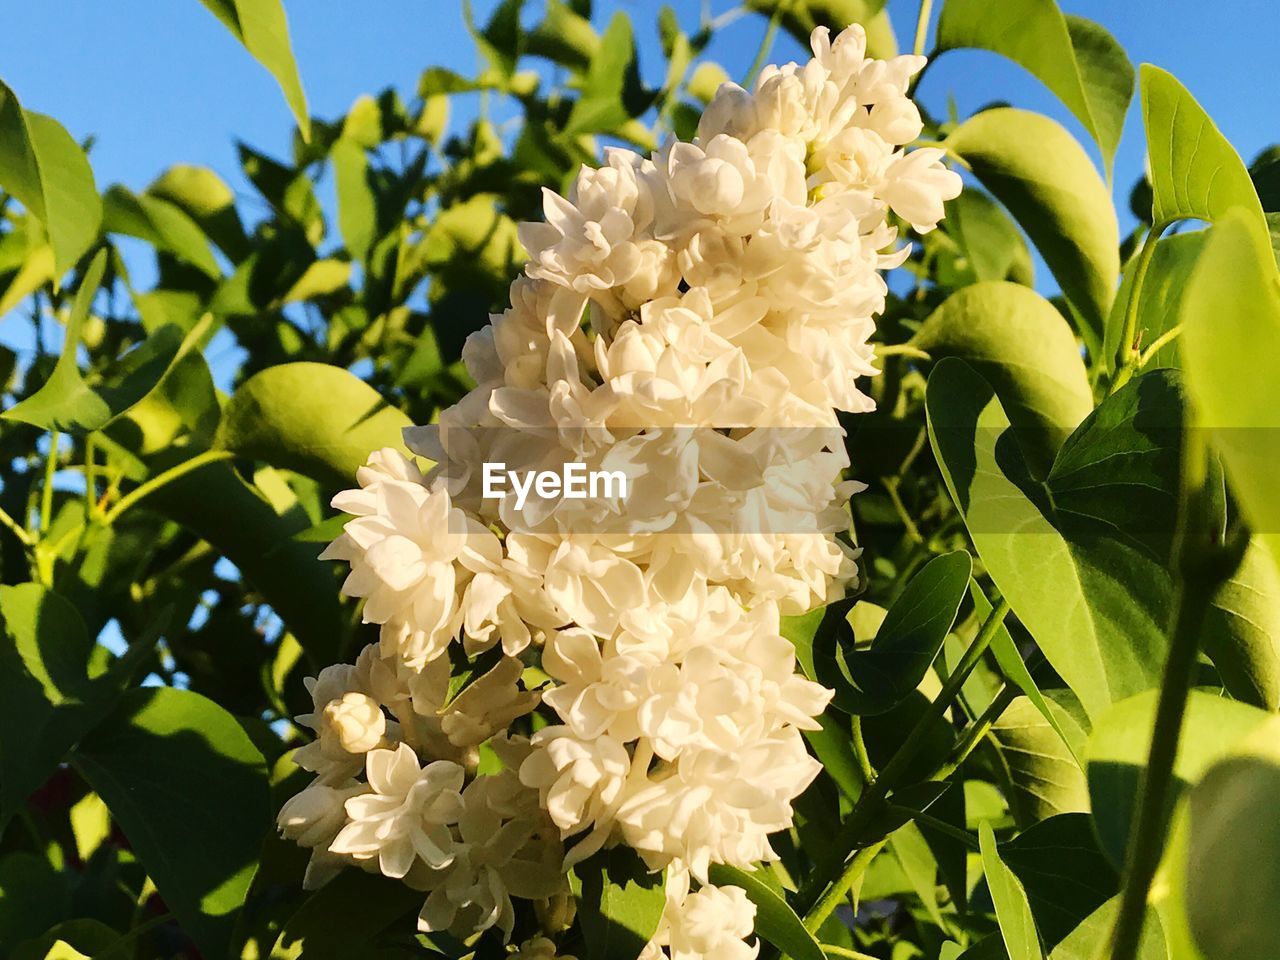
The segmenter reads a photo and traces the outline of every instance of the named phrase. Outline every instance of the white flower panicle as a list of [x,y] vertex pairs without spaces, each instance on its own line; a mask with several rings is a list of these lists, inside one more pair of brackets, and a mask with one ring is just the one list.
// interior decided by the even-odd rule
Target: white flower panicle
[[[842,594],[856,577],[856,550],[841,540],[852,483],[836,412],[872,409],[856,380],[875,373],[870,337],[888,291],[881,273],[907,257],[891,218],[931,231],[962,184],[935,149],[905,150],[923,128],[907,89],[924,58],[867,59],[863,29],[853,25],[834,39],[815,29],[810,62],[764,69],[751,92],[726,83],[706,109],[693,142],[671,142],[650,158],[610,149],[601,168],[583,169],[566,198],[545,191],[545,222],[521,225],[529,264],[511,289],[511,306],[468,340],[462,358],[478,385],[430,426],[406,430],[407,448],[435,463],[427,473],[395,449],[375,452],[334,506],[354,517],[323,555],[351,565],[343,592],[364,599],[363,616],[381,635],[353,664],[328,667],[307,684],[315,708],[298,720],[317,736],[294,757],[316,779],[280,811],[280,831],[313,852],[306,883],[316,886],[346,864],[396,877],[425,894],[419,927],[464,936],[496,926],[511,937],[517,900],[533,901],[538,915],[565,914],[568,868],[610,845],[625,844],[667,877],[667,909],[645,957],[679,960],[752,960],[754,907],[741,890],[708,883],[711,864],[750,868],[776,858],[768,836],[792,825],[792,803],[821,769],[803,743],[832,694],[797,674],[793,646],[779,634],[779,616],[803,613]],[[627,476],[629,493],[577,499],[485,497],[483,465],[498,462],[532,471],[578,464]],[[512,950],[528,960],[557,957],[554,924]],[[519,723],[542,704],[545,724]]]

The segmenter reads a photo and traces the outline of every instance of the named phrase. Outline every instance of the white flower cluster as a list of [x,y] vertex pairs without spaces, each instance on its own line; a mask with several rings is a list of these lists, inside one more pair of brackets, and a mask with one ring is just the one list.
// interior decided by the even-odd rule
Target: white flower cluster
[[[546,901],[567,896],[566,869],[609,844],[625,843],[667,876],[668,906],[647,958],[748,960],[754,909],[741,891],[708,883],[710,864],[752,865],[775,858],[768,836],[792,824],[792,803],[820,770],[802,742],[831,693],[797,675],[793,646],[779,634],[779,615],[804,612],[842,593],[856,575],[855,550],[837,540],[852,491],[835,411],[870,410],[856,378],[874,373],[869,338],[887,293],[880,271],[904,260],[890,211],[922,232],[933,228],[961,184],[933,149],[903,150],[923,128],[906,89],[923,58],[866,59],[864,31],[855,25],[831,42],[825,28],[814,31],[812,61],[764,70],[752,93],[727,83],[707,108],[694,143],[672,142],[651,158],[611,149],[602,168],[583,170],[567,198],[546,192],[545,221],[521,226],[528,267],[512,287],[510,308],[467,342],[463,357],[478,386],[433,425],[405,432],[409,449],[436,464],[426,473],[392,449],[376,453],[334,505],[354,517],[324,555],[351,564],[344,592],[364,599],[364,620],[380,625],[380,639],[351,666],[329,667],[311,685],[315,711],[299,719],[317,734],[295,757],[317,779],[280,812],[281,829],[313,852],[309,883],[348,863],[401,879],[426,894],[420,926],[463,935],[495,925],[512,934],[512,897]],[[487,462],[553,469],[569,462],[622,471],[633,480],[628,496],[589,499],[485,499],[480,468]],[[526,737],[510,727],[540,701],[559,719]],[[534,937],[517,955],[554,958],[554,942]],[[466,657],[477,675],[458,679],[455,661]]]

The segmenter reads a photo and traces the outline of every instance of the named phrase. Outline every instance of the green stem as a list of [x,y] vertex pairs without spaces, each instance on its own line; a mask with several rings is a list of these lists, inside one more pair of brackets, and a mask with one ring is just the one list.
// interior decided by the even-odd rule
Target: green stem
[[85,446],[86,515],[91,521],[98,515],[97,488],[98,475],[97,454],[97,440],[95,434],[91,433],[86,436]]
[[928,352],[904,343],[902,344],[875,345],[876,356],[883,357],[898,355],[928,361],[933,359]]
[[1121,902],[1108,951],[1105,943],[1099,960],[1135,960],[1140,943],[1152,881],[1162,856],[1168,805],[1174,779],[1174,769],[1189,692],[1198,657],[1203,621],[1215,591],[1237,568],[1248,539],[1240,536],[1225,545],[1211,520],[1213,514],[1205,448],[1193,429],[1186,435],[1179,526],[1174,555],[1177,578],[1171,623],[1169,652],[1164,667],[1147,764],[1142,775],[1126,859]]
[[120,516],[147,496],[171,482],[190,472],[212,463],[231,459],[235,456],[231,451],[215,450],[199,454],[175,466],[138,486],[123,497],[102,517],[101,522],[104,526],[111,526]]
[[1137,362],[1137,366],[1139,370],[1146,367],[1160,350],[1181,335],[1183,329],[1181,324],[1177,324],[1167,330],[1148,345],[1142,352]]
[[829,859],[815,867],[815,875],[799,898],[801,905],[812,904],[805,916],[806,928],[817,929],[843,899],[867,865],[858,859],[867,848],[860,850],[846,865],[844,857],[857,846],[864,832],[892,790],[905,773],[925,742],[934,724],[944,716],[995,637],[1010,609],[1006,600],[1002,599],[989,615],[954,670],[947,678],[939,694],[929,705],[888,763],[859,799],[832,846],[840,859]]
[[6,528],[28,549],[32,547],[34,543],[32,536],[22,525],[18,524],[8,512],[0,508],[0,524]]
[[52,518],[53,495],[53,479],[58,467],[58,449],[60,437],[60,431],[52,430],[49,436],[49,448],[46,458],[44,480],[41,492],[39,519],[39,529],[42,537],[46,535]]
[[849,960],[879,960],[871,955],[833,944],[821,943],[820,948],[823,953],[833,957],[846,958]]
[[951,754],[951,758],[934,777],[939,780],[946,779],[960,767],[1020,692],[1015,685],[1006,683],[981,716],[966,728],[959,743]]
[[1116,376],[1113,380],[1109,392],[1114,393],[1130,379],[1137,368],[1141,352],[1137,343],[1137,324],[1138,310],[1143,284],[1159,238],[1171,224],[1167,221],[1155,225],[1147,234],[1133,267],[1134,272],[1128,298],[1125,305],[1124,322],[1119,345],[1118,368]]
[[846,900],[850,892],[860,880],[875,857],[885,845],[885,841],[880,841],[860,849],[846,865],[838,878],[827,888],[814,906],[804,917],[804,926],[812,933],[817,931],[840,904]]
[[951,837],[962,843],[969,849],[976,852],[980,850],[980,844],[977,836],[968,831],[949,823],[926,812],[914,812],[913,819],[917,825],[928,828]]
[[914,39],[913,48],[914,55],[919,56],[923,55],[931,14],[932,0],[921,0]]
[[744,78],[743,88],[750,89],[756,77],[764,65],[765,61],[771,50],[782,17],[791,4],[789,0],[780,0],[774,9],[768,21],[766,29],[754,59]]
[[856,763],[865,785],[871,784],[877,778],[866,747],[862,729],[862,717],[855,714],[852,718],[851,731],[852,735],[851,742]]

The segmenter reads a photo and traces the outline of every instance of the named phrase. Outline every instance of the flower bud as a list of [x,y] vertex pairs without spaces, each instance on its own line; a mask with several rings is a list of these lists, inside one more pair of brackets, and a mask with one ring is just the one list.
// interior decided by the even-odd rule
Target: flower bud
[[329,703],[324,709],[323,720],[326,731],[331,733],[344,750],[349,753],[366,753],[380,743],[386,731],[386,720],[379,704],[366,694],[351,691]]

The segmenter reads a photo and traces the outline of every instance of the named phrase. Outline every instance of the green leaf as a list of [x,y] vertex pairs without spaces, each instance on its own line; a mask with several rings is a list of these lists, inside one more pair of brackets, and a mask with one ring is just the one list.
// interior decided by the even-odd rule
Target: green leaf
[[996,281],[975,283],[952,294],[926,320],[910,343],[936,358],[957,357],[964,360],[995,388],[1026,455],[1038,476],[1045,475],[1063,441],[1093,409],[1092,392],[1076,340],[1060,312],[1033,290],[1017,284]]
[[140,238],[161,250],[168,252],[195,267],[212,279],[220,279],[222,274],[204,232],[197,223],[180,208],[169,201],[145,194],[137,195],[119,185],[110,187],[104,196],[104,229],[111,233],[119,233]]
[[425,896],[401,882],[348,869],[310,896],[285,923],[270,957],[304,957],[308,960],[385,960],[401,955],[390,952],[392,948],[380,942],[382,935],[400,921],[404,921],[406,928],[412,928],[414,915],[421,909]]
[[994,905],[1001,936],[1010,960],[1043,960],[1044,956],[1027,896],[1019,880],[1002,860],[990,824],[984,821],[979,827],[979,839],[982,863]]
[[[246,484],[227,463],[211,463],[181,476],[153,492],[138,509],[150,509],[188,528],[206,541],[236,566],[247,584],[259,593],[308,653],[314,670],[339,659],[348,631],[349,616],[340,602],[332,565],[317,559],[318,550],[314,544],[294,542],[292,537],[310,521],[304,516],[282,516],[256,487]],[[172,466],[175,461],[159,459],[155,467]]]
[[1077,17],[1064,17],[1054,0],[1008,0],[994,6],[981,0],[946,0],[939,20],[936,44],[938,51],[969,48],[993,51],[1019,64],[1043,82],[1076,117],[1099,145],[1108,180],[1134,86],[1135,72],[1122,47],[1099,24]]
[[1182,357],[1198,425],[1208,431],[1209,441],[1222,458],[1231,488],[1248,523],[1269,549],[1273,558],[1280,562],[1280,504],[1275,496],[1274,479],[1280,471],[1280,340],[1280,290],[1270,247],[1257,234],[1247,213],[1231,213],[1212,229],[1188,285],[1182,307]]
[[93,644],[77,611],[66,599],[32,582],[15,586],[0,586],[0,614],[3,618],[3,633],[0,637],[0,830],[57,768],[68,751],[101,716],[101,692],[88,677],[87,665]]
[[1153,193],[1152,220],[1158,226],[1189,218],[1215,222],[1233,207],[1242,207],[1259,225],[1264,223],[1263,211],[1248,171],[1238,154],[1193,97],[1170,73],[1149,64],[1143,64],[1140,71],[1140,96],[1147,137],[1151,184]]
[[184,340],[182,331],[173,326],[161,328],[141,345],[124,356],[106,384],[91,386],[85,381],[78,367],[77,348],[105,269],[106,251],[96,257],[81,281],[68,322],[64,348],[50,376],[34,394],[0,414],[3,418],[17,420],[47,429],[82,434],[101,429],[142,400],[152,391],[194,340],[190,337]]
[[[1105,954],[1105,947],[1112,935],[1120,901],[1118,895],[1100,907],[1081,923],[1052,950],[1049,960],[1095,960]],[[1148,910],[1143,929],[1136,960],[1168,960],[1171,956],[1178,960],[1194,960],[1179,954],[1170,952],[1160,920],[1154,910]]]
[[267,771],[263,758],[234,717],[214,703],[192,692],[168,688],[130,690],[116,709],[74,750],[73,765],[105,802],[169,908],[206,957],[227,956],[234,924],[254,873],[264,832],[271,828]]
[[612,133],[648,108],[653,97],[645,92],[639,78],[634,38],[629,17],[619,10],[614,16],[600,41],[599,49],[592,58],[582,85],[582,94],[573,106],[564,130],[565,136],[593,133]]
[[376,391],[343,368],[309,362],[278,365],[255,375],[241,385],[226,406],[218,435],[219,447],[337,485],[350,485],[357,470],[372,452],[387,446],[401,447],[401,431],[412,423],[401,411],[388,405]]
[[1119,275],[1118,226],[1109,192],[1078,142],[1060,125],[1044,115],[1011,108],[996,108],[980,112],[961,125],[946,139],[947,147],[967,162],[983,185],[1006,206],[1035,244],[1081,322],[1080,333],[1093,351],[1101,344],[1104,321],[1109,312]]
[[1000,857],[1023,885],[1038,928],[1047,946],[1051,949],[1119,892],[1119,876],[1099,847],[1089,815],[1082,812],[1053,816],[1031,826],[1015,838],[999,846]]
[[737,886],[744,890],[756,907],[755,929],[757,934],[794,960],[825,960],[825,956],[817,942],[794,911],[780,895],[754,874],[721,863],[710,867],[709,880],[719,886]]
[[1112,702],[1157,684],[1166,644],[1165,623],[1171,588],[1167,567],[1173,527],[1181,435],[1181,392],[1171,373],[1157,371],[1132,381],[1090,415],[1064,445],[1044,483],[1031,479],[1009,428],[1009,420],[985,381],[961,361],[945,360],[931,374],[926,399],[931,441],[954,501],[960,509],[979,554],[1000,591],[1092,718]]
[[836,689],[833,705],[851,714],[874,715],[886,713],[917,689],[942,646],[964,598],[973,564],[966,551],[958,551],[933,558],[912,578],[887,613],[869,649],[842,649],[837,631],[819,633],[812,651],[818,680]]
[[336,141],[331,150],[331,157],[334,168],[338,201],[338,214],[339,228],[348,251],[354,259],[361,260],[366,258],[377,234],[377,204],[369,178],[368,162],[364,148],[354,141],[344,137]]
[[887,59],[897,55],[898,49],[884,0],[747,0],[746,7],[768,17],[780,14],[782,25],[802,47],[808,47],[811,32],[815,26],[825,26],[831,29],[833,35],[853,23],[861,24],[867,31],[867,56],[879,59]]
[[235,197],[229,186],[213,171],[204,167],[179,164],[169,168],[147,187],[146,194],[174,205],[191,218],[208,237],[214,243],[234,262],[239,263],[250,251],[250,245],[234,203]]
[[937,894],[937,879],[938,863],[919,827],[913,822],[908,822],[890,835],[887,842],[892,855],[897,859],[912,889],[919,898],[930,919],[940,928],[946,929],[946,923],[939,908]]
[[[1157,699],[1155,690],[1119,702],[1096,722],[1087,746],[1087,772],[1096,832],[1104,850],[1116,865],[1124,862],[1139,783],[1148,758]],[[1183,789],[1196,783],[1211,764],[1228,754],[1236,744],[1261,727],[1272,715],[1265,711],[1201,691],[1191,691],[1175,763],[1169,811]]]
[[1089,809],[1089,795],[1083,771],[1075,758],[1084,752],[1087,734],[1079,719],[1070,710],[1051,699],[1046,700],[1047,712],[1054,717],[1054,725],[1025,697],[1017,697],[992,726],[991,735],[999,746],[999,752],[1013,788],[1009,801],[1019,825],[1028,826],[1051,817]]
[[54,278],[60,278],[97,240],[103,208],[86,154],[65,129],[50,117],[25,110],[12,90],[0,81],[0,186],[15,197],[46,229],[54,255]]
[[578,897],[578,918],[588,950],[588,957],[612,960],[635,960],[655,933],[665,905],[665,872],[651,873],[637,853],[626,846],[617,846],[600,852],[574,867],[575,884]]
[[[1206,231],[1192,231],[1161,237],[1157,242],[1140,291],[1135,330],[1144,345],[1149,345],[1180,322],[1179,308],[1194,266],[1203,248],[1207,235]],[[1124,326],[1124,314],[1132,290],[1133,270],[1126,270],[1106,327],[1106,339],[1099,359],[1110,369],[1118,354]],[[1147,364],[1149,368],[1180,367],[1179,343],[1173,342],[1159,349]]]
[[[991,651],[1005,678],[1017,687],[1051,727],[1071,753],[1077,766],[1083,770],[1079,748],[1081,744],[1068,730],[1074,730],[1077,724],[1064,722],[1059,716],[1059,709],[1055,703],[1052,707],[1033,678],[1009,632],[1006,624],[1002,622],[991,644]],[[976,581],[971,580],[970,591],[978,621],[983,623],[994,608]]]
[[285,11],[281,0],[200,0],[264,68],[275,78],[295,118],[304,141],[310,141],[311,127],[306,98],[292,50]]
[[1185,903],[1191,934],[1207,960],[1271,960],[1280,934],[1280,918],[1274,906],[1280,901],[1280,820],[1275,816],[1280,803],[1280,728],[1274,718],[1264,731],[1268,749],[1224,760],[1209,769],[1189,795],[1189,835]]
[[988,195],[972,186],[947,203],[947,232],[951,234],[972,271],[974,281],[996,281],[1009,279],[1030,286],[1034,279],[1034,269],[1030,251],[1022,234],[1007,212]]

